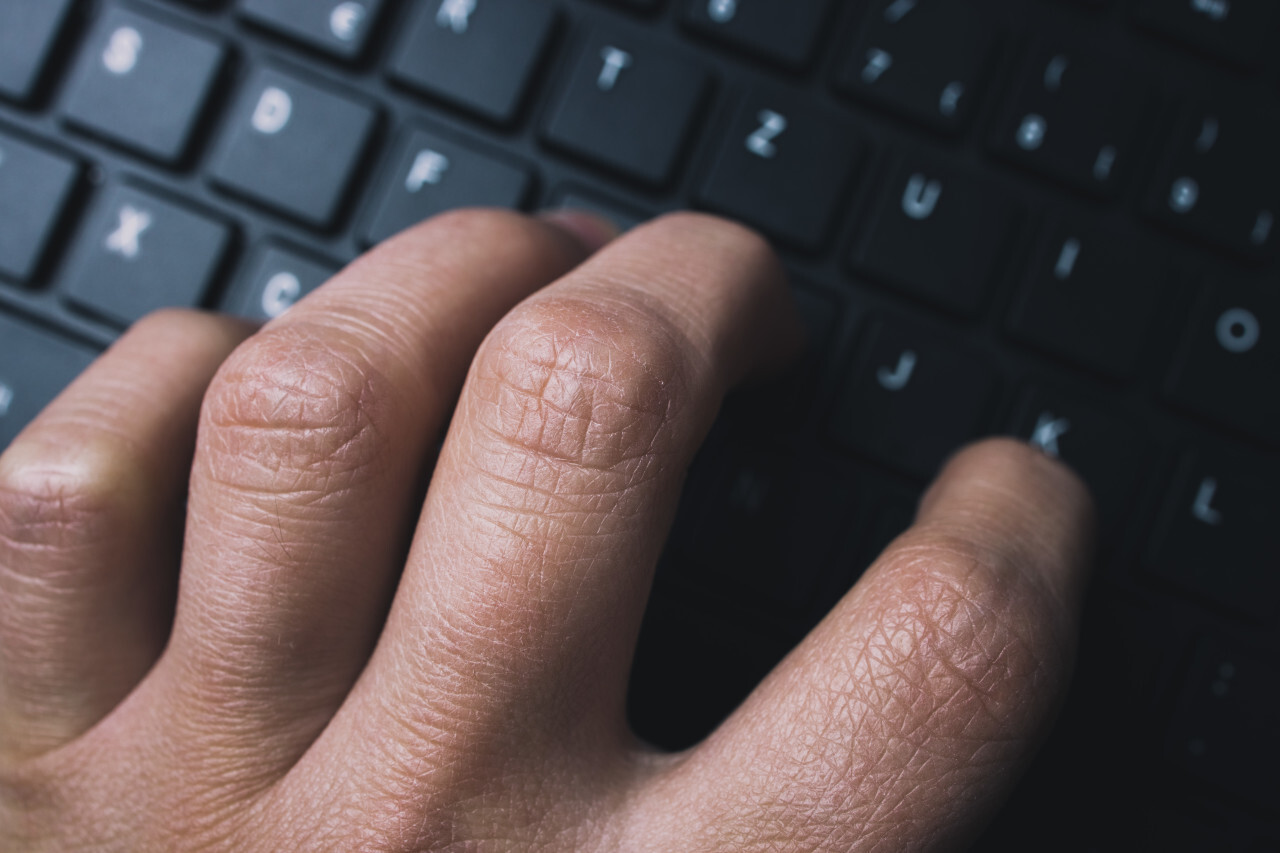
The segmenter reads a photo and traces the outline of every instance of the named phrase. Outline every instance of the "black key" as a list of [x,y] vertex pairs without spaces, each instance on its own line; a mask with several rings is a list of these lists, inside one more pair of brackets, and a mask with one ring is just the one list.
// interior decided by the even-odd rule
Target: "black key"
[[1272,444],[1280,444],[1280,396],[1275,393],[1276,376],[1280,376],[1280,298],[1269,281],[1257,286],[1233,282],[1214,282],[1205,288],[1195,308],[1176,363],[1167,381],[1166,391],[1172,400],[1211,419],[1245,430]]
[[978,435],[985,425],[987,410],[997,390],[997,379],[989,367],[942,341],[933,332],[882,321],[872,326],[869,349],[843,389],[833,425],[835,438],[870,457],[923,480],[933,477],[947,456]]
[[73,5],[73,0],[8,0],[0,5],[0,95],[21,102],[29,99],[51,57],[53,47]]
[[1202,596],[1259,619],[1266,619],[1276,613],[1280,589],[1280,531],[1275,520],[1280,517],[1280,499],[1276,492],[1277,471],[1253,460],[1208,457],[1188,460],[1173,483],[1151,554],[1146,559],[1153,574]]
[[1143,24],[1164,35],[1227,61],[1245,66],[1258,65],[1274,42],[1280,22],[1280,9],[1273,0],[1140,0],[1135,11],[1136,18]]
[[685,145],[708,86],[708,75],[698,63],[661,46],[628,34],[596,31],[583,43],[575,68],[544,129],[546,141],[582,158],[648,184],[661,185],[672,179],[679,154]]
[[272,319],[284,313],[300,299],[323,284],[339,270],[339,265],[282,246],[268,245],[260,251],[247,276],[247,286],[240,293],[240,297],[230,309],[242,316],[262,320]]
[[845,199],[861,146],[850,123],[785,94],[752,92],[741,98],[700,194],[700,200],[712,208],[755,225],[781,241],[805,250],[817,250],[825,241]]
[[180,159],[186,150],[225,59],[225,50],[219,43],[124,9],[111,8],[98,22],[82,50],[80,61],[69,86],[64,112],[72,123],[162,162],[171,163]]
[[838,566],[856,517],[853,486],[830,465],[823,465],[814,460],[799,460],[780,451],[746,441],[723,447],[704,475],[696,506],[703,509],[679,556],[687,575],[703,574],[696,579],[718,594],[750,598],[768,605],[781,619],[806,616],[831,580],[829,573]]
[[445,0],[420,5],[389,66],[389,74],[398,82],[503,125],[514,120],[555,29],[557,10],[541,0]]
[[413,129],[401,144],[381,197],[364,236],[370,245],[386,239],[414,224],[446,210],[470,206],[519,208],[527,197],[532,181],[532,173],[528,167],[477,150],[473,144],[456,142],[422,130]]
[[1010,315],[1010,331],[1023,342],[1111,376],[1130,377],[1146,342],[1158,299],[1169,290],[1171,269],[1155,252],[1135,237],[1055,221],[1047,228],[1037,250],[1036,257]]
[[1216,639],[1206,639],[1197,646],[1168,735],[1167,746],[1169,757],[1188,772],[1236,796],[1271,809],[1280,798],[1280,777],[1274,772],[1280,761],[1280,730],[1275,726],[1276,710],[1280,705],[1280,671],[1269,660]]
[[383,6],[383,0],[279,0],[242,0],[240,8],[243,16],[258,25],[315,49],[344,60],[354,59],[362,53]]
[[842,90],[939,131],[955,133],[963,128],[971,116],[995,40],[990,26],[972,9],[953,0],[878,0],[873,4],[839,75],[838,84]]
[[214,280],[232,236],[227,224],[210,216],[132,187],[115,185],[100,201],[84,233],[65,297],[79,307],[126,326],[154,309],[171,306],[188,307],[200,305]]
[[1219,104],[1212,108],[1199,108],[1189,111],[1178,133],[1172,159],[1153,184],[1145,204],[1146,212],[1161,222],[1195,238],[1249,259],[1260,260],[1273,256],[1277,239],[1277,217],[1280,213],[1280,168],[1276,163],[1275,151],[1280,150],[1280,112],[1261,104],[1229,107]]
[[998,127],[993,141],[996,151],[1010,160],[1083,191],[1100,196],[1113,196],[1136,159],[1138,132],[1151,99],[1147,88],[1125,65],[1091,53],[1037,50],[1021,72],[1022,87]]
[[233,110],[229,127],[214,158],[210,174],[218,185],[313,226],[325,229],[333,225],[373,132],[377,116],[374,106],[273,69],[263,67],[254,73]]
[[1137,496],[1138,488],[1147,473],[1152,453],[1149,439],[1138,431],[1130,421],[1102,411],[1098,406],[1080,402],[1062,393],[1033,389],[1021,401],[1014,426],[1017,435],[1048,454],[1069,464],[1089,485],[1095,498],[1104,538],[1110,538],[1119,532],[1131,511]]
[[762,57],[790,67],[798,67],[807,63],[811,57],[829,6],[828,0],[686,0],[685,20],[691,28]]
[[0,313],[0,451],[59,393],[94,360],[97,353],[37,327],[26,324]]
[[0,273],[25,283],[33,276],[76,183],[80,168],[74,161],[0,133]]
[[865,237],[855,251],[854,264],[868,275],[950,311],[967,316],[977,316],[1014,223],[1014,208],[1007,199],[981,179],[909,156],[898,159]]

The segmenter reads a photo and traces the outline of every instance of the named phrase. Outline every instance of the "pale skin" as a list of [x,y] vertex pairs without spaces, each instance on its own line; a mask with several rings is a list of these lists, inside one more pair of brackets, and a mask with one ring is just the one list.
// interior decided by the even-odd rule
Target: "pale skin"
[[707,741],[681,754],[661,754],[636,741],[623,719],[627,673],[649,582],[688,466],[729,387],[782,366],[799,338],[782,271],[765,241],[747,230],[704,215],[671,215],[611,241],[602,224],[578,214],[538,218],[497,211],[462,211],[432,220],[374,250],[262,331],[216,315],[169,311],[141,320],[0,455],[0,849],[7,851],[890,851],[963,849],[998,807],[1050,724],[1070,673],[1078,611],[1091,555],[1092,507],[1083,485],[1060,464],[1012,440],[985,441],[955,455],[926,494],[913,527],[892,544],[832,612]]

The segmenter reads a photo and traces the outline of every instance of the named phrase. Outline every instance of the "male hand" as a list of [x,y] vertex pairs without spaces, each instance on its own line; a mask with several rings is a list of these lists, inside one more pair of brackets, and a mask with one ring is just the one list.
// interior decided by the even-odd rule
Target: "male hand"
[[716,219],[690,214],[665,217],[609,244],[589,219],[468,210],[439,217],[379,247],[262,331],[206,314],[165,312],[139,322],[0,456],[0,849],[8,851],[796,851],[942,850],[965,844],[999,804],[1044,731],[1068,677],[1090,539],[1090,501],[1078,480],[1055,462],[1013,441],[985,442],[954,457],[925,497],[915,525],[891,546],[827,618],[705,743],[678,755],[658,754],[634,740],[624,721],[624,689],[647,590],[688,466],[728,387],[785,359],[797,333],[780,265],[760,237]]

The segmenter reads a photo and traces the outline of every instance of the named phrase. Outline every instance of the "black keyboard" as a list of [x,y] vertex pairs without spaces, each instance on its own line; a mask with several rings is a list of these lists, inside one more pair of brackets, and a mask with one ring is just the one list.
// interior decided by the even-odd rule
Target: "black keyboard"
[[784,254],[810,335],[810,351],[783,381],[732,397],[696,467],[657,578],[633,677],[632,721],[646,740],[676,749],[702,738],[845,591],[880,548],[908,524],[922,487],[952,449],[983,434],[1018,434],[1076,467],[1095,489],[1102,516],[1102,556],[1090,598],[1076,683],[1053,736],[978,850],[1280,850],[1280,280],[1275,253],[1280,231],[1280,3],[1269,0],[199,0],[0,0],[0,448],[130,322],[161,305],[205,306],[263,319],[276,316],[363,250],[425,216],[462,205],[583,206],[627,224],[687,206],[739,218],[768,234]]

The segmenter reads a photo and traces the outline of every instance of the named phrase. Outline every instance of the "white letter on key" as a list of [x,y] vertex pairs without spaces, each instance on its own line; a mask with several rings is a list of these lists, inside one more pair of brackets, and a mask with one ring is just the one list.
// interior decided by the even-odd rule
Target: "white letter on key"
[[405,186],[409,192],[414,193],[419,191],[426,185],[436,185],[441,182],[450,165],[449,159],[444,155],[432,150],[428,149],[418,153],[406,179]]
[[150,213],[126,205],[119,210],[119,224],[116,230],[109,235],[104,244],[107,251],[129,260],[136,258],[140,252],[140,237],[152,224],[152,217]]
[[266,135],[274,135],[286,127],[291,117],[292,109],[292,99],[288,93],[276,87],[268,87],[262,93],[252,116],[251,123],[255,130]]
[[261,301],[261,306],[265,315],[270,318],[278,317],[290,308],[297,300],[301,293],[302,288],[301,283],[295,274],[287,272],[278,272],[267,283],[264,289]]
[[610,46],[603,49],[601,55],[605,63],[597,80],[598,88],[602,91],[610,91],[615,87],[621,71],[632,64],[634,58],[628,53],[615,47]]

